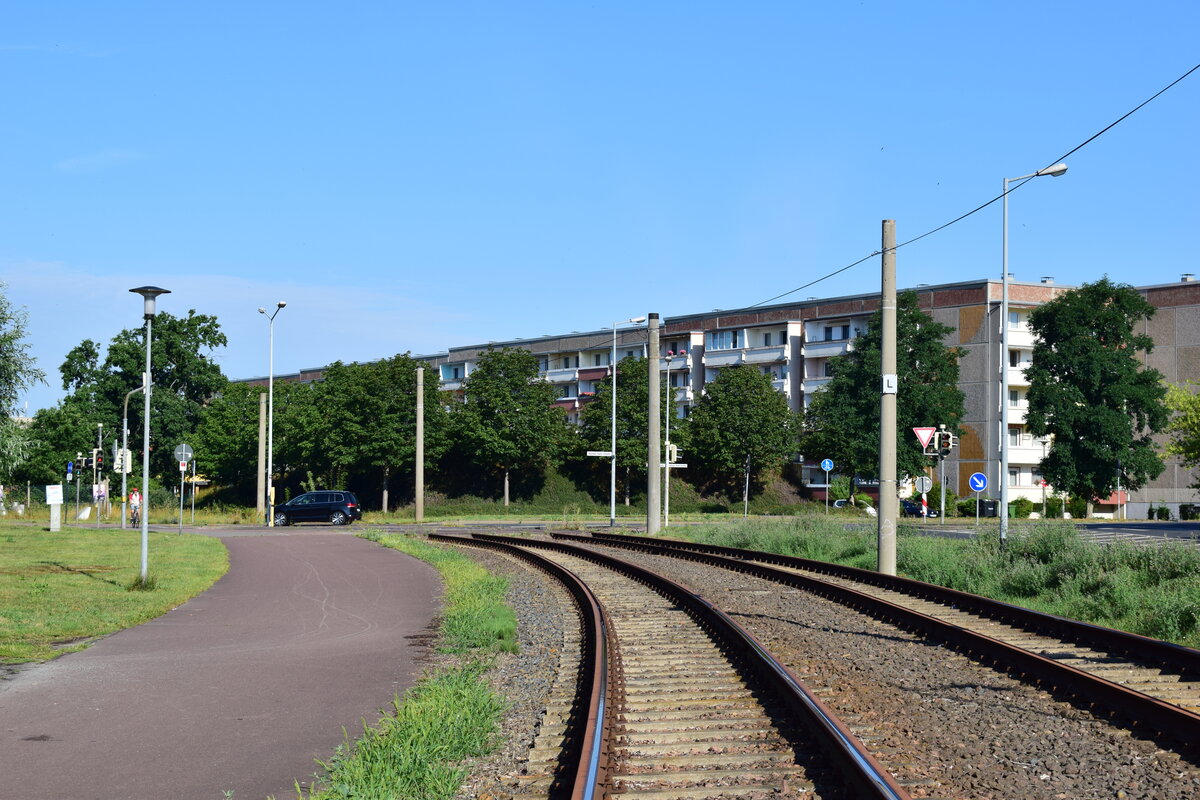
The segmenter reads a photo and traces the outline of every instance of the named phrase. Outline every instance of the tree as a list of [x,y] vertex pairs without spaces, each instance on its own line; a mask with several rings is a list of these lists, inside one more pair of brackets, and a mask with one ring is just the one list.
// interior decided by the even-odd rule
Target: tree
[[748,364],[720,369],[716,380],[706,385],[704,394],[693,408],[689,422],[690,452],[689,463],[696,462],[695,475],[706,478],[730,494],[740,490],[744,501],[748,499],[749,483],[768,470],[779,468],[797,450],[797,437],[800,429],[798,417],[789,409],[786,397],[772,387],[771,378]]
[[463,402],[452,409],[452,427],[456,441],[468,458],[485,471],[503,477],[503,493],[505,506],[509,504],[509,478],[514,469],[528,472],[541,471],[556,459],[571,435],[563,412],[553,404],[557,393],[553,386],[539,377],[538,358],[526,350],[506,348],[500,351],[490,350],[480,355],[474,371],[463,380]]
[[0,483],[8,481],[17,467],[25,461],[31,452],[33,441],[25,428],[12,418],[17,411],[16,405],[21,392],[44,381],[44,373],[35,366],[35,359],[29,355],[29,345],[26,341],[27,312],[22,308],[14,307],[3,292],[6,286],[0,282],[0,412],[0,473]]
[[[648,380],[651,361],[643,357],[627,357],[619,362],[616,369],[617,388],[616,461],[621,489],[627,506],[630,501],[631,488],[635,485],[645,485],[648,445]],[[583,408],[580,415],[580,437],[584,446],[579,450],[609,450],[612,443],[612,376],[598,382],[595,395]],[[685,450],[686,425],[684,420],[671,419],[671,439],[681,450]],[[610,465],[608,460],[587,459],[590,471],[598,477],[602,472],[607,488]],[[666,409],[670,389],[660,381],[661,395],[659,409]]]
[[[320,451],[334,474],[358,479],[379,489],[384,510],[389,506],[389,482],[400,476],[412,476],[415,470],[416,436],[416,370],[425,365],[406,354],[369,363],[345,365],[339,362],[326,368],[323,382],[317,386],[320,423],[314,433]],[[425,459],[427,466],[439,459],[448,446],[447,418],[440,397],[437,375],[427,375],[424,384]]]
[[1032,365],[1025,371],[1030,383],[1025,427],[1035,436],[1053,435],[1053,442],[1039,469],[1056,489],[1090,500],[1109,496],[1116,488],[1119,470],[1123,486],[1134,491],[1161,473],[1164,466],[1155,451],[1152,435],[1165,429],[1168,414],[1163,402],[1166,391],[1159,371],[1141,366],[1141,354],[1153,349],[1152,337],[1136,333],[1137,324],[1153,316],[1155,308],[1129,285],[1115,285],[1106,278],[1065,293],[1030,312],[1029,325],[1035,337]]
[[[101,362],[101,347],[88,339],[70,351],[60,369],[64,388],[70,392],[60,403],[60,413],[38,414],[33,429],[39,440],[39,449],[54,455],[56,463],[53,474],[42,477],[56,479],[76,450],[88,451],[95,446],[98,427],[103,424],[103,431],[119,437],[126,394],[141,385],[145,362],[145,328],[125,329],[112,339]],[[225,388],[226,380],[210,353],[227,342],[215,317],[190,311],[182,318],[161,311],[154,320],[151,377],[153,383],[151,461],[152,473],[160,476],[179,472],[173,456],[174,447],[194,435],[205,401]],[[130,449],[135,450],[140,446],[143,406],[135,397],[129,404]]]
[[[877,477],[879,466],[880,422],[880,392],[882,353],[882,314],[878,311],[869,319],[867,332],[854,341],[853,348],[848,354],[831,359],[833,379],[816,392],[806,412],[802,448],[807,458],[831,458],[839,471],[852,476]],[[945,339],[954,329],[936,322],[919,308],[917,293],[909,291],[898,295],[896,320],[897,400],[897,471],[902,477],[922,474],[929,463],[910,428],[944,425],[957,434],[964,412],[964,393],[958,388],[960,349],[946,346]]]
[[230,383],[204,407],[195,436],[195,453],[203,454],[202,473],[215,484],[231,487],[240,498],[253,500],[257,487],[259,409],[259,396],[266,393],[265,388],[244,383]]
[[[1166,404],[1175,415],[1169,422],[1167,430],[1172,436],[1167,448],[1167,452],[1180,457],[1185,465],[1192,468],[1200,467],[1200,383],[1186,380],[1183,385],[1172,385],[1167,387]],[[1200,490],[1200,478],[1191,487]]]

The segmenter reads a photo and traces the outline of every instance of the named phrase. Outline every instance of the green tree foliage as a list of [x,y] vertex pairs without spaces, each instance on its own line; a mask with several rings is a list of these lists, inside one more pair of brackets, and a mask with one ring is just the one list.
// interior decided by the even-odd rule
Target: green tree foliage
[[25,342],[28,313],[22,308],[14,307],[4,293],[5,285],[0,282],[0,412],[0,462],[0,483],[7,481],[18,467],[29,457],[33,442],[27,430],[11,418],[17,411],[16,404],[21,393],[36,384],[44,382],[44,373],[35,366],[35,360],[29,353],[29,344]]
[[[617,424],[617,459],[618,488],[628,504],[633,487],[645,486],[648,449],[648,382],[651,361],[642,357],[621,359],[617,366]],[[586,450],[609,450],[611,445],[612,411],[612,376],[599,383],[594,397],[581,410],[579,437],[582,441],[578,454],[581,458]],[[609,459],[588,458],[584,464],[598,485],[603,485],[605,498],[608,494]],[[686,452],[686,420],[671,418],[671,441]],[[665,381],[661,381],[660,409],[666,409],[669,395]]]
[[1159,372],[1142,366],[1139,351],[1149,353],[1154,346],[1150,336],[1135,333],[1139,323],[1155,314],[1153,306],[1128,285],[1115,285],[1106,278],[1067,292],[1030,312],[1030,327],[1035,337],[1032,365],[1025,371],[1030,383],[1026,428],[1035,436],[1053,435],[1053,442],[1039,469],[1056,489],[1086,498],[1108,497],[1116,488],[1118,464],[1123,473],[1122,486],[1134,491],[1162,472],[1163,466],[1150,436],[1166,428],[1168,414],[1163,401],[1166,391]]
[[694,479],[709,482],[733,496],[743,493],[747,474],[755,485],[765,472],[780,467],[796,451],[800,420],[788,407],[786,397],[772,387],[771,379],[749,364],[720,369],[717,379],[706,385],[704,394],[693,408],[689,422],[689,463]]
[[[337,485],[342,479],[379,490],[382,505],[393,482],[405,497],[411,497],[416,451],[416,387],[418,367],[426,366],[406,353],[371,363],[345,365],[339,362],[326,368],[323,382],[314,387],[319,414],[311,434],[326,471]],[[424,387],[425,459],[427,468],[441,458],[448,445],[448,418],[439,391],[437,375],[426,368]]]
[[[1184,464],[1192,468],[1200,467],[1200,383],[1186,380],[1183,385],[1172,385],[1167,387],[1166,402],[1167,406],[1174,415],[1170,421],[1167,429],[1171,436],[1167,449],[1169,453],[1181,457]],[[1192,487],[1200,490],[1200,479]]]
[[[866,333],[854,341],[851,352],[832,359],[833,379],[815,394],[805,414],[802,449],[808,459],[832,458],[839,472],[865,478],[879,476],[880,398],[882,351],[882,315],[878,311],[870,318]],[[897,406],[897,469],[900,476],[921,474],[930,461],[911,432],[911,428],[943,425],[957,433],[964,414],[964,393],[958,389],[960,349],[946,346],[945,339],[954,329],[936,322],[920,309],[916,292],[904,292],[897,297],[896,350],[898,383]]]
[[203,411],[195,437],[194,451],[203,455],[202,473],[216,484],[233,488],[239,497],[252,503],[257,483],[257,459],[259,416],[259,396],[266,393],[266,388],[243,383],[229,383],[220,394],[211,399]]
[[537,357],[525,350],[507,348],[498,351],[490,350],[480,355],[475,369],[463,381],[463,402],[452,407],[451,425],[456,443],[466,458],[490,476],[503,478],[505,503],[509,498],[509,477],[515,470],[528,474],[541,472],[557,459],[574,434],[569,428],[562,410],[554,405],[557,393],[553,386],[539,377]]
[[[103,423],[106,456],[114,436],[119,442],[125,395],[140,386],[145,364],[145,327],[124,330],[112,339],[101,361],[101,345],[88,339],[70,351],[60,369],[64,388],[70,392],[57,407],[37,413],[31,431],[39,442],[38,454],[27,478],[36,481],[59,481],[67,460],[96,446],[97,427]],[[194,435],[205,401],[224,389],[227,382],[210,353],[227,343],[215,317],[190,311],[183,318],[161,311],[153,321],[151,436],[151,472],[158,476],[179,474],[172,450]],[[141,449],[143,405],[137,393],[129,400],[129,449]]]

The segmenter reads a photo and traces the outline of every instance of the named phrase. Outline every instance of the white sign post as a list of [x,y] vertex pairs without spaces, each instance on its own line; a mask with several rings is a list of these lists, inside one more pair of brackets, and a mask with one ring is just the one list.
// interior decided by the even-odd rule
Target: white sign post
[[978,526],[980,514],[979,507],[979,493],[987,487],[987,478],[985,474],[976,472],[969,477],[969,485],[976,495],[976,526]]
[[826,513],[829,513],[830,474],[834,467],[834,463],[831,459],[827,458],[820,463],[821,468],[825,471],[826,485],[825,499]]
[[50,508],[50,532],[56,532],[61,530],[62,518],[63,488],[61,484],[45,485],[46,502]]
[[184,499],[186,484],[186,473],[189,463],[193,457],[193,450],[188,444],[179,444],[174,451],[174,455],[179,464],[180,474],[180,502],[178,522],[178,533],[182,534],[182,524]]

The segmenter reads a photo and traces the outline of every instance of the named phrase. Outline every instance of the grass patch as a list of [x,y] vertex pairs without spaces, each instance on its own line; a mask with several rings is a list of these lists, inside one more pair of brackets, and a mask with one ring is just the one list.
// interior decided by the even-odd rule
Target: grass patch
[[[1122,543],[1102,544],[1083,540],[1070,522],[1045,521],[1012,528],[1007,547],[1001,548],[997,531],[988,531],[971,540],[944,539],[920,534],[911,526],[901,525],[897,541],[897,570],[901,575],[1037,610],[1194,647],[1200,647],[1200,549],[1177,543],[1149,546]],[[816,515],[783,520],[750,520],[727,524],[710,524],[671,530],[671,536],[702,542],[767,551],[869,569],[877,567],[876,532],[871,526],[851,526]]]
[[467,774],[464,759],[486,755],[497,746],[499,721],[506,701],[489,687],[486,676],[496,652],[516,652],[516,616],[505,601],[508,579],[492,574],[459,552],[410,535],[384,535],[368,529],[361,536],[431,563],[441,574],[446,585],[438,649],[457,656],[454,663],[419,681],[372,727],[365,723],[358,741],[347,739],[339,746],[307,794],[297,785],[297,796],[303,800],[334,800],[338,798],[418,798],[422,800],[442,800],[453,797]]
[[0,526],[0,663],[16,663],[47,660],[83,648],[89,640],[153,619],[208,588],[228,570],[228,552],[219,540],[199,536],[150,533],[148,558],[152,571],[146,586],[135,586],[140,576],[140,532],[72,528],[54,533],[28,526]]

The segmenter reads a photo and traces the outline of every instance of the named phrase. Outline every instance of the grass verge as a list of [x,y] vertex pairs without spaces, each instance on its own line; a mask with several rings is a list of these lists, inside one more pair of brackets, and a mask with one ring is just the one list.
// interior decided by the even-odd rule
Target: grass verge
[[416,683],[373,727],[364,723],[362,734],[354,743],[348,738],[339,746],[307,794],[297,785],[297,796],[303,800],[333,800],[337,798],[418,798],[422,800],[443,800],[454,796],[466,775],[463,760],[488,754],[496,747],[498,726],[506,702],[489,687],[486,675],[497,652],[516,652],[516,617],[505,601],[508,579],[491,574],[462,554],[410,535],[384,535],[368,530],[361,536],[425,560],[439,570],[446,585],[438,650],[454,656],[452,662]]
[[[997,531],[987,531],[968,541],[921,535],[910,526],[901,525],[897,542],[897,570],[901,575],[1038,610],[1193,647],[1200,647],[1200,550],[1181,543],[1150,546],[1121,543],[1100,544],[1082,539],[1071,523],[1049,521],[1013,527],[1007,547],[1001,548]],[[760,520],[672,529],[672,536],[696,541],[755,549],[870,569],[877,567],[876,532],[868,528],[848,530],[843,524],[814,516],[782,520]]]
[[228,552],[219,540],[200,536],[151,533],[149,541],[149,562],[152,570],[146,586],[137,586],[140,570],[140,532],[72,528],[53,533],[26,525],[0,527],[0,664],[44,661],[82,648],[94,638],[145,622],[162,614],[208,588],[228,570]]

